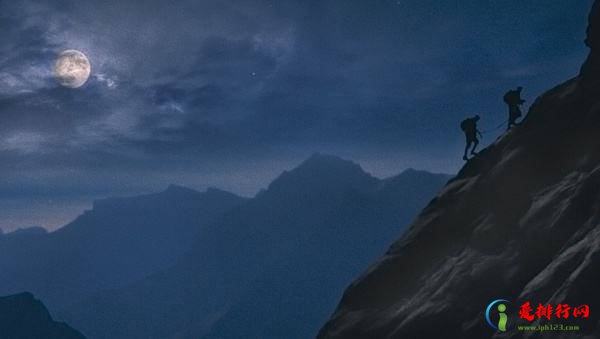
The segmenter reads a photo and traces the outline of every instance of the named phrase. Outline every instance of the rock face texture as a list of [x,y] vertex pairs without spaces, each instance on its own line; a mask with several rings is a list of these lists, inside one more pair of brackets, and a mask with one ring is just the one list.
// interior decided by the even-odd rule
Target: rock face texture
[[63,323],[54,321],[45,306],[39,301],[34,298],[32,294],[28,293],[23,293],[5,297],[0,297],[0,338],[7,339],[86,339],[82,334]]
[[[592,51],[581,70],[580,75],[552,89],[537,99],[522,124],[512,129],[465,166],[459,173],[422,212],[409,229],[381,259],[347,289],[336,311],[320,331],[319,338],[534,338],[541,337],[564,338],[600,338],[600,172],[600,1],[596,1],[592,9],[586,42]],[[529,323],[518,315],[519,306],[528,301],[536,308],[538,304],[588,304],[591,310],[589,318],[558,320],[555,315],[549,323],[575,324],[581,328],[576,332],[522,332],[515,325]],[[497,332],[485,322],[485,311],[488,304],[499,297],[510,300],[508,315],[508,330],[504,333]],[[533,325],[545,323],[534,319]]]

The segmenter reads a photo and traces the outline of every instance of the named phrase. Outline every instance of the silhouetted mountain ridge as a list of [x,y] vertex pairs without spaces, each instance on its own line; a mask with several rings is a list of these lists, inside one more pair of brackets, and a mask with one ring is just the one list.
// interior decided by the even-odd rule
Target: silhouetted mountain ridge
[[52,310],[60,309],[98,291],[116,287],[130,283],[171,265],[180,257],[189,250],[202,230],[219,219],[224,212],[243,203],[246,199],[215,189],[199,192],[182,187],[172,186],[162,192],[133,197],[104,199],[96,201],[91,209],[66,226],[54,232],[34,237],[19,237],[3,236],[0,240],[0,251],[6,255],[0,256],[0,294],[8,294],[29,290],[40,296]]
[[303,194],[309,194],[313,195],[339,193],[339,189],[355,189],[364,190],[374,185],[378,180],[367,173],[357,164],[351,161],[342,159],[335,156],[316,153],[310,157],[293,170],[284,172],[269,185],[267,190],[260,194],[283,195],[288,195],[299,196]]
[[125,211],[129,213],[138,213],[140,209],[147,209],[151,207],[157,207],[164,206],[165,203],[170,205],[181,204],[191,205],[205,201],[209,201],[212,199],[222,199],[235,200],[240,198],[234,194],[214,188],[209,188],[205,191],[201,192],[182,186],[171,184],[168,188],[161,192],[129,197],[115,197],[102,199],[94,201],[92,211],[100,213],[105,210],[113,214],[116,210]]
[[[172,267],[127,287],[101,293],[66,311],[64,316],[92,337],[129,338],[305,338],[315,334],[322,319],[334,306],[339,288],[389,245],[388,240],[401,232],[403,227],[449,177],[445,175],[429,175],[429,180],[421,183],[427,199],[403,194],[405,180],[380,180],[364,172],[358,164],[332,156],[315,154],[292,170],[285,172],[256,197],[225,213],[220,221],[204,231],[189,254]],[[407,171],[402,177],[421,176],[425,173]],[[384,196],[394,196],[393,202]]]

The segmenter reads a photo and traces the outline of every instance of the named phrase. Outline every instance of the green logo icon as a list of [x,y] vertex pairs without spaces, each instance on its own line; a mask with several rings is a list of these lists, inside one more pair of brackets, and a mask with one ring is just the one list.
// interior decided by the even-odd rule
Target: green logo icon
[[[506,332],[507,328],[508,318],[507,314],[505,313],[507,309],[506,303],[510,303],[510,301],[503,299],[497,299],[490,303],[486,309],[485,315],[487,323],[494,329],[502,332]],[[492,312],[495,307],[498,313],[498,322],[492,321],[492,317],[490,317],[490,313],[496,313]]]
[[499,304],[497,308],[499,313],[498,328],[500,331],[504,332],[506,331],[506,327],[507,321],[508,320],[507,316],[504,312],[506,311],[506,306],[503,304]]

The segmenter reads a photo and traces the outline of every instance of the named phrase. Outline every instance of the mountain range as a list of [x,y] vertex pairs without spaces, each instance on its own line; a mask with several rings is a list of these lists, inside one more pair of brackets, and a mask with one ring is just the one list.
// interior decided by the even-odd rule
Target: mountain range
[[51,233],[42,232],[39,228],[31,228],[7,234],[0,238],[0,273],[0,296],[28,290],[40,298],[53,310],[62,308],[99,290],[108,289],[130,283],[171,265],[189,249],[202,229],[215,220],[225,211],[241,204],[245,199],[212,188],[202,193],[181,187],[171,186],[164,192],[128,198],[113,198],[96,201],[92,209],[84,213],[69,224]]
[[382,180],[371,176],[355,163],[328,155],[316,154],[292,170],[284,172],[265,189],[249,200],[213,188],[202,193],[173,185],[161,193],[129,198],[114,198],[97,201],[92,208],[67,226],[51,233],[26,232],[20,236],[4,235],[0,241],[0,249],[9,255],[0,260],[0,269],[10,273],[0,278],[0,293],[7,294],[23,290],[31,291],[47,303],[55,316],[65,320],[90,338],[294,338],[314,337],[322,322],[333,309],[345,284],[358,274],[390,245],[389,241],[403,232],[404,227],[450,177],[409,169],[398,176]]

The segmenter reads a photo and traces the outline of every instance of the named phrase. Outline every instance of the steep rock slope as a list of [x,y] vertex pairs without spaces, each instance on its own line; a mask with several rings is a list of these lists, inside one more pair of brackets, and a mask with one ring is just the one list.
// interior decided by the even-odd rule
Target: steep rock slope
[[[545,93],[535,102],[523,124],[505,134],[464,168],[422,212],[410,228],[377,263],[347,289],[336,312],[320,332],[319,338],[470,338],[509,337],[600,338],[600,293],[597,287],[600,282],[600,137],[600,4],[597,0],[592,10],[586,43],[592,51],[579,76]],[[581,326],[580,332],[520,332],[514,329],[500,335],[486,324],[484,314],[487,305],[497,297],[512,300],[508,316],[512,324],[519,322],[518,307],[528,300],[534,305],[567,303],[571,305],[589,304],[592,309],[589,319],[571,319],[558,322]]]
[[307,338],[315,335],[322,320],[333,308],[346,282],[389,246],[389,240],[399,235],[403,227],[439,188],[448,180],[448,176],[410,170],[392,179],[380,180],[364,172],[357,164],[332,156],[316,154],[293,170],[285,172],[265,190],[241,206],[225,214],[223,220],[201,235],[193,251],[174,267],[128,287],[100,294],[65,313],[66,318],[91,338],[281,338]]
[[30,293],[22,293],[0,298],[0,338],[5,339],[85,339],[82,334],[63,323],[54,321],[45,306]]

